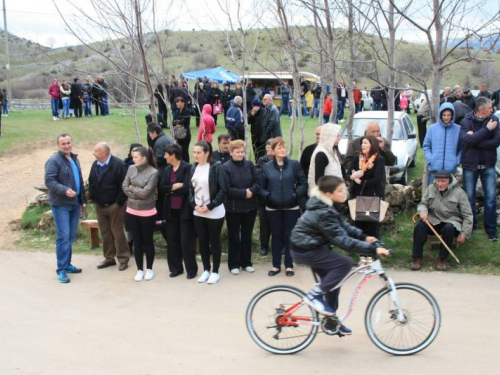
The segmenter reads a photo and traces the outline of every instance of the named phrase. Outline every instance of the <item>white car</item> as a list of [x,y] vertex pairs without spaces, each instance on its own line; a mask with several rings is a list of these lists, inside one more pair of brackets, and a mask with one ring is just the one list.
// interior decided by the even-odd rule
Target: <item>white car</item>
[[[397,158],[396,165],[390,167],[390,180],[394,183],[408,184],[408,167],[415,167],[418,143],[414,126],[407,112],[394,112],[394,122],[393,137],[391,146],[391,150]],[[355,114],[352,127],[353,139],[363,136],[368,122],[375,121],[380,124],[382,138],[386,138],[387,123],[388,115],[388,111],[364,111]],[[341,140],[339,144],[339,150],[344,157],[347,152],[348,140],[347,130],[345,127],[342,132]]]

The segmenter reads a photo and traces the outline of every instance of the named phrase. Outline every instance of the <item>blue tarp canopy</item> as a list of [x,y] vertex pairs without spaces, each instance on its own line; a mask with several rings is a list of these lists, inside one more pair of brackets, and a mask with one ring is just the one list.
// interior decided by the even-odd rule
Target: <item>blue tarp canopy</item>
[[195,80],[199,77],[201,79],[206,76],[209,81],[216,81],[220,83],[226,82],[230,84],[234,84],[240,80],[237,75],[230,71],[224,68],[220,67],[215,68],[207,69],[189,72],[180,74],[181,78],[186,78],[189,80]]

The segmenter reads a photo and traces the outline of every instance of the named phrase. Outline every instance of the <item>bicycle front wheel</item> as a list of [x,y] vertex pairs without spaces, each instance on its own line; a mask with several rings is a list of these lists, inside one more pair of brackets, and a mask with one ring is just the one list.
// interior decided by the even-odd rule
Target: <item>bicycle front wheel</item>
[[246,313],[246,325],[252,339],[264,350],[277,354],[294,354],[306,348],[314,339],[318,331],[319,324],[317,314],[311,307],[302,302],[305,295],[301,290],[290,286],[272,286],[261,291],[251,300]]
[[433,296],[426,290],[418,285],[407,283],[399,283],[395,285],[397,293],[397,301],[404,315],[404,321],[398,320],[398,314],[387,288],[380,289],[370,301],[365,316],[365,324],[369,337],[377,347],[386,352],[395,355],[410,355],[421,351],[430,345],[436,337],[440,329],[441,317],[439,306]]

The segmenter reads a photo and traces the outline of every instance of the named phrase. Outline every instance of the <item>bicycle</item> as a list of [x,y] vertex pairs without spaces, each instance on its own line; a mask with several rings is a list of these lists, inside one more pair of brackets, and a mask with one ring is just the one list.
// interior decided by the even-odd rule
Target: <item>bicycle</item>
[[[428,347],[435,339],[440,329],[441,315],[439,307],[434,297],[425,289],[415,284],[407,283],[395,283],[388,277],[379,259],[362,265],[351,271],[333,290],[341,287],[353,276],[361,272],[360,278],[353,290],[347,311],[342,317],[321,315],[303,301],[307,294],[295,287],[284,285],[271,286],[257,293],[250,302],[246,314],[246,325],[252,339],[264,350],[277,354],[294,354],[308,347],[313,341],[318,333],[320,327],[325,334],[343,336],[340,331],[341,324],[347,320],[353,310],[360,292],[364,285],[374,276],[378,274],[386,285],[374,295],[368,304],[365,315],[365,324],[369,337],[376,346],[386,352],[398,356],[411,355],[419,352]],[[314,278],[318,283],[318,276],[313,272]]]

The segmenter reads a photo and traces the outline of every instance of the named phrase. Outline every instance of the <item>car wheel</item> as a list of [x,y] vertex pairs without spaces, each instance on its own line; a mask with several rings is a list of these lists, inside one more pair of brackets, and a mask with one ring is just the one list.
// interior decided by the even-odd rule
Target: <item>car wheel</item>
[[400,184],[404,186],[407,186],[408,184],[408,168],[406,168],[400,180]]
[[415,153],[415,155],[412,161],[409,165],[410,168],[414,168],[416,165],[417,157],[417,153]]

